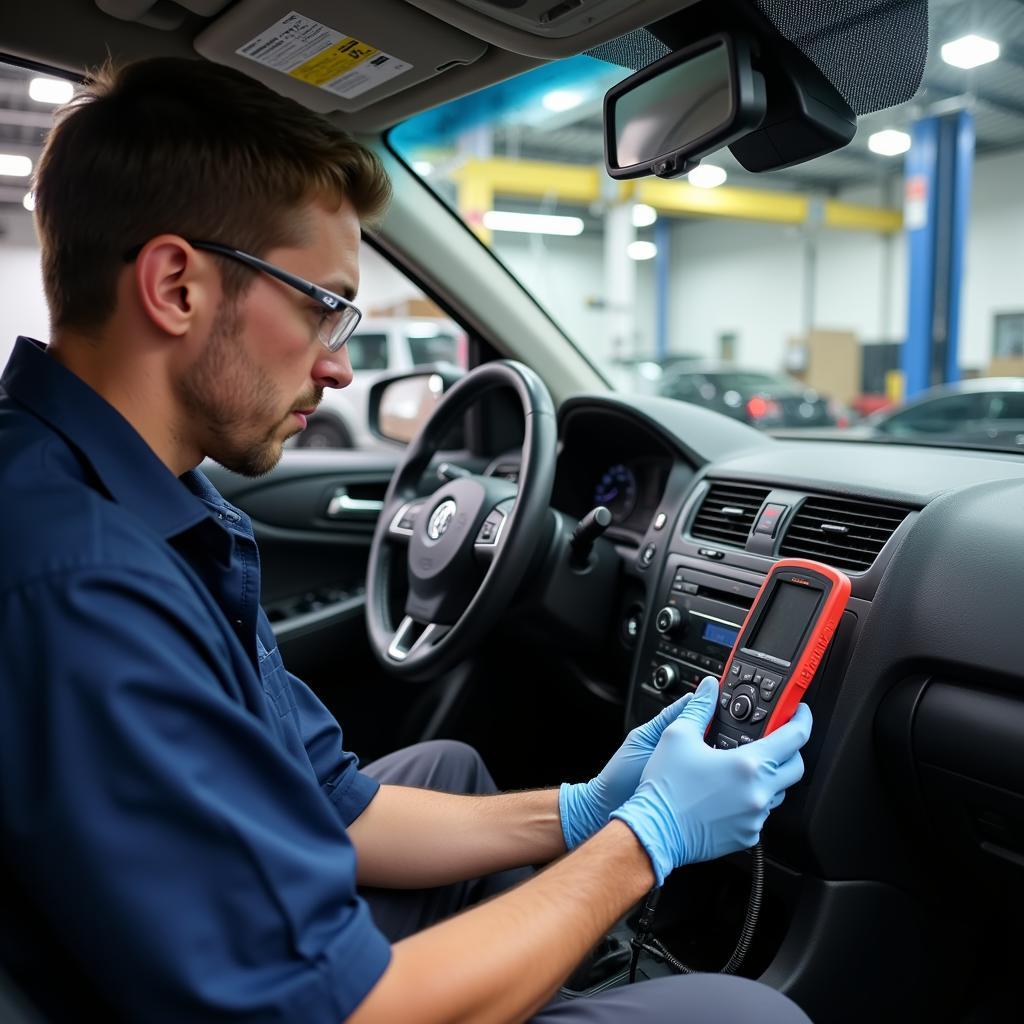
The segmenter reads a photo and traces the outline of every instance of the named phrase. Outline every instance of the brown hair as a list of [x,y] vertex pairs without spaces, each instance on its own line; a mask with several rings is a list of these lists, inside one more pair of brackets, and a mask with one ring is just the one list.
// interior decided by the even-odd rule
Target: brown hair
[[[161,233],[218,241],[260,256],[275,247],[302,244],[304,224],[298,209],[318,196],[340,204],[346,197],[362,220],[380,216],[390,199],[390,184],[377,156],[325,119],[234,69],[200,60],[159,57],[118,68],[109,65],[91,75],[84,90],[60,112],[46,142],[34,179],[35,215],[42,246],[43,277],[53,328],[72,327],[88,332],[103,325],[115,309],[117,276],[124,266],[125,253]],[[224,292],[237,298],[252,278],[242,266],[223,261]]]

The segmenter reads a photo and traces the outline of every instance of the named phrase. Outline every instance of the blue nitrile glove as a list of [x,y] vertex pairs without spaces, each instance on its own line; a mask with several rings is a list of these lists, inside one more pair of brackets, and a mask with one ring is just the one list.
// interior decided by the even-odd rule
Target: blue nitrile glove
[[735,749],[719,750],[706,745],[703,738],[717,708],[719,691],[717,680],[707,676],[676,720],[664,730],[662,738],[643,771],[636,793],[610,816],[624,821],[634,832],[650,857],[659,886],[676,866],[712,859],[755,845],[770,810],[783,801],[784,790],[802,778],[804,767],[799,751],[810,735],[812,720],[809,708],[802,703],[790,721],[768,736]]
[[572,850],[606,825],[610,814],[632,796],[641,779],[641,775],[665,728],[674,721],[693,696],[688,694],[664,709],[651,720],[634,728],[598,776],[586,783],[562,783],[559,794],[559,806],[562,829],[567,849]]

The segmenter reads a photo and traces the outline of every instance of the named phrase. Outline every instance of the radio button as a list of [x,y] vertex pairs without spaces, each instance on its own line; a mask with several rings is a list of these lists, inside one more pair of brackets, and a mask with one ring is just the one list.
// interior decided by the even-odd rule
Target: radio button
[[652,684],[657,690],[662,691],[669,689],[678,679],[678,674],[672,666],[662,664],[655,669],[652,679]]
[[670,636],[677,630],[683,620],[683,616],[679,609],[671,606],[665,606],[658,612],[655,622],[656,630],[661,634],[665,636]]

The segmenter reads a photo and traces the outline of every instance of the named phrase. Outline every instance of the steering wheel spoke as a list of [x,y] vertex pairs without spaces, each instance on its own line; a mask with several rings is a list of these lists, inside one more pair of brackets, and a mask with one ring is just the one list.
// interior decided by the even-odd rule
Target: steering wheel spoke
[[422,624],[406,614],[399,625],[387,649],[388,657],[396,662],[402,662],[422,648],[439,642],[451,628],[451,626],[433,623]]
[[418,517],[422,512],[427,499],[414,499],[414,500],[395,503],[389,507],[388,534],[389,539],[402,543],[407,543],[413,534]]

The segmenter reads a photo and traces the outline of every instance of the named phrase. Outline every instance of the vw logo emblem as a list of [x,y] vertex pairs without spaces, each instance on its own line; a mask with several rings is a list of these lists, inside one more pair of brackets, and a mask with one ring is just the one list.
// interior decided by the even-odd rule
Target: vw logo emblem
[[444,535],[456,513],[456,502],[450,498],[440,504],[433,512],[428,523],[427,530],[428,537],[433,540],[438,540]]

